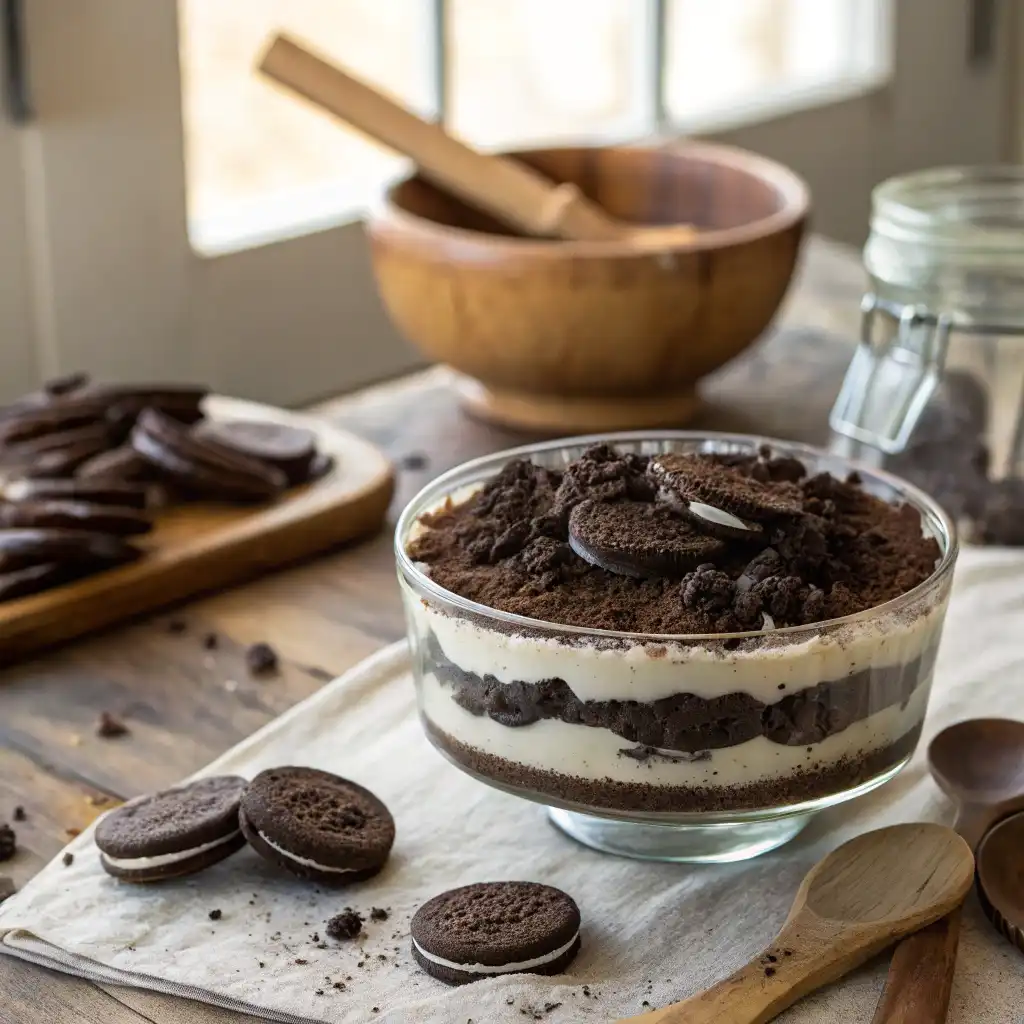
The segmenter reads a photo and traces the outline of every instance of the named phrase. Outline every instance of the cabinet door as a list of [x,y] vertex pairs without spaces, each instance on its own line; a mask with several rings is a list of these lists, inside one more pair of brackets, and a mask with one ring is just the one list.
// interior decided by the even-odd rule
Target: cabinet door
[[38,198],[39,180],[32,170],[39,165],[35,140],[16,126],[9,116],[0,120],[0,339],[0,401],[32,389],[55,363],[51,360],[52,340],[49,323],[33,321],[33,294],[46,295],[49,287],[47,268],[39,252],[32,252],[28,245],[28,217],[38,213],[38,205],[26,201],[27,194]]
[[1000,157],[1008,137],[1006,33],[983,33],[987,0],[603,0],[87,0],[34,0],[26,5],[28,65],[37,120],[31,125],[32,243],[34,344],[51,372],[83,368],[114,378],[195,378],[227,391],[286,404],[305,401],[404,370],[419,358],[391,329],[377,299],[359,217],[404,163],[256,76],[252,68],[269,34],[285,28],[481,146],[583,137],[592,140],[687,134],[713,135],[776,156],[808,176],[815,194],[817,229],[856,242],[866,229],[869,187],[889,174],[928,164],[985,161]]

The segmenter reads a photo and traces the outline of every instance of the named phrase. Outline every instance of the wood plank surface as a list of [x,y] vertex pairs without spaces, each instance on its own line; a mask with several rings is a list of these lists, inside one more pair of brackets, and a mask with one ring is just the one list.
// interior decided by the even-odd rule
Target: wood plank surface
[[[67,646],[0,673],[0,822],[10,819],[15,805],[24,806],[28,820],[13,823],[19,834],[20,852],[0,869],[21,885],[68,840],[68,829],[83,828],[101,808],[94,801],[124,798],[171,783],[192,772],[374,650],[404,634],[388,527],[373,537],[307,564]],[[817,442],[825,440],[827,413],[852,350],[863,278],[856,254],[816,239],[807,247],[797,287],[788,299],[778,327],[763,342],[707,382],[698,428],[744,430]],[[443,370],[433,370],[323,404],[316,412],[382,448],[397,463],[397,488],[387,519],[391,526],[404,503],[430,478],[466,459],[531,439],[469,420],[458,407]],[[0,956],[0,1024],[60,1024],[83,1021],[105,1024],[239,1024],[252,1018],[149,993],[97,987]],[[244,649],[255,641],[268,641],[281,655],[279,674],[252,679],[244,666]],[[94,725],[103,710],[122,715],[131,732],[117,739],[99,739]],[[171,619],[184,621],[183,632],[170,632]],[[204,646],[208,633],[218,636],[213,651]]]

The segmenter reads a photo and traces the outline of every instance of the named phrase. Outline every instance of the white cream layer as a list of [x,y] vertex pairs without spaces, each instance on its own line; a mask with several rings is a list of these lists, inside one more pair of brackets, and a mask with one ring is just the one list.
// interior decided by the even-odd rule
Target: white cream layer
[[422,638],[431,632],[448,660],[469,673],[494,676],[498,681],[532,683],[554,678],[563,679],[577,697],[584,701],[633,700],[646,703],[684,692],[707,699],[740,691],[768,704],[804,688],[838,680],[861,670],[901,665],[913,661],[938,642],[945,607],[939,604],[907,622],[894,615],[884,616],[876,623],[860,623],[827,631],[792,644],[779,636],[777,646],[766,643],[749,650],[726,651],[653,642],[625,648],[599,649],[581,637],[578,646],[557,639],[501,633],[467,619],[435,610],[410,592],[405,593],[414,626]]
[[533,768],[594,781],[608,780],[668,787],[730,787],[786,777],[803,770],[818,770],[847,757],[860,757],[894,743],[922,721],[926,711],[931,679],[922,680],[905,707],[890,706],[809,747],[780,745],[761,736],[737,745],[711,750],[710,760],[671,762],[656,758],[641,762],[618,752],[635,745],[609,730],[547,719],[521,727],[506,727],[485,716],[475,716],[458,705],[452,698],[453,689],[427,674],[420,689],[421,712],[442,732],[479,751]]
[[461,963],[448,960],[427,951],[414,938],[412,941],[418,953],[431,962],[450,969],[472,974],[491,975],[528,971],[552,962],[570,950],[579,937],[579,931],[566,943],[552,952],[528,960],[497,965],[488,965],[477,963]]
[[190,849],[167,854],[148,857],[128,858],[117,858],[101,851],[103,858],[107,864],[125,870],[157,868],[180,863],[212,849],[223,845],[237,838],[241,830],[236,830],[230,834],[220,839],[200,845]]
[[296,863],[327,873],[341,874],[350,873],[364,869],[334,867],[321,864],[311,859],[300,856],[284,848],[272,840],[262,831],[257,830],[257,834],[263,842],[283,856]]

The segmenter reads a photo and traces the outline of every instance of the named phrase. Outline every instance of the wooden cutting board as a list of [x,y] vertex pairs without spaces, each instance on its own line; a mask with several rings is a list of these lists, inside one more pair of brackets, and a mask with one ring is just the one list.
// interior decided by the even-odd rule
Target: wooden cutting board
[[0,663],[8,663],[49,646],[205,592],[233,585],[380,529],[393,492],[393,473],[387,458],[372,445],[323,421],[279,409],[220,396],[210,396],[203,407],[210,419],[267,420],[305,427],[317,433],[319,449],[335,459],[331,472],[313,483],[288,492],[272,504],[244,507],[198,503],[173,507],[160,514],[154,530],[139,541],[148,553],[140,561],[38,594],[0,604]]

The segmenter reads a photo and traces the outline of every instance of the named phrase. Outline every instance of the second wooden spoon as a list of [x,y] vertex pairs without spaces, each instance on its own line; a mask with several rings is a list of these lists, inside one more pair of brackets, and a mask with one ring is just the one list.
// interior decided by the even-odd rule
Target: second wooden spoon
[[[937,734],[928,749],[929,766],[936,783],[957,806],[955,828],[974,852],[991,826],[1015,811],[1024,810],[1024,722],[1002,719],[977,719],[960,722]],[[960,927],[960,909],[901,942],[894,952],[886,982],[871,1024],[941,1024],[946,1018],[951,991]]]
[[704,993],[628,1020],[649,1024],[764,1024],[797,1000],[854,969],[903,936],[929,924],[958,906],[971,887],[975,865],[968,845],[950,828],[926,822],[892,826],[861,835],[832,851],[808,873],[797,894],[788,919],[772,945],[749,964]]

